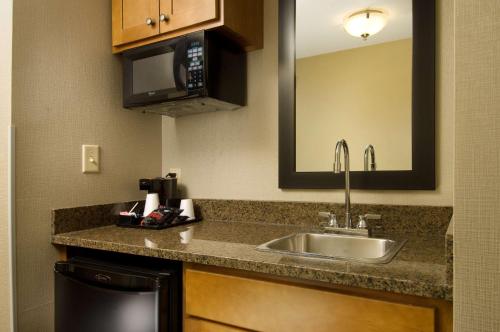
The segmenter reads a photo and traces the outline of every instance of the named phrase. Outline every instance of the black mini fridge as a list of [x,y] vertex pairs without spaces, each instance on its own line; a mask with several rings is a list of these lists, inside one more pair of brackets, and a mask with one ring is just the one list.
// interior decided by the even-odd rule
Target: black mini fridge
[[85,258],[76,257],[64,262],[56,262],[55,267],[55,332],[94,332],[98,331],[115,332],[153,332],[182,331],[181,320],[181,272],[178,268],[153,270],[143,268],[119,265]]

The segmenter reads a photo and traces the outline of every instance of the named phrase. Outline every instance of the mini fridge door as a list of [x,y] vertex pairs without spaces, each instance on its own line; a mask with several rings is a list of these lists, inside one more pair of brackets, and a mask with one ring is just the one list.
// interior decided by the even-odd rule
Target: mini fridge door
[[118,272],[108,268],[102,269],[98,267],[62,262],[56,263],[55,272],[55,332],[94,332],[98,331],[115,332],[155,332],[178,331],[177,320],[173,314],[175,305],[168,300],[172,295],[169,290],[169,275],[148,276],[122,270]]

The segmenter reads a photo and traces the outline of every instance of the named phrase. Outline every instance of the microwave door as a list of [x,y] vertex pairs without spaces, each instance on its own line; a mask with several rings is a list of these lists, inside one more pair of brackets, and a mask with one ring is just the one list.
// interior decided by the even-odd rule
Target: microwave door
[[186,51],[185,42],[181,39],[156,44],[156,45],[130,51],[124,54],[124,106],[129,107],[147,105],[156,102],[165,101],[184,97],[188,95],[186,87],[187,76],[186,65]]
[[186,43],[184,37],[176,43],[175,47],[173,65],[173,71],[174,79],[176,87],[176,92],[172,96],[169,92],[169,98],[175,98],[185,96],[187,95],[187,79],[186,58],[187,52]]

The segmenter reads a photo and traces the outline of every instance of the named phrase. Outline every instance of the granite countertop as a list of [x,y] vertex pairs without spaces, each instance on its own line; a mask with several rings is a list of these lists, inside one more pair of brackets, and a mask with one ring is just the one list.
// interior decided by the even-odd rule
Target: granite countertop
[[407,233],[384,234],[386,238],[405,238],[409,241],[389,264],[371,264],[284,255],[254,250],[256,246],[265,242],[297,232],[314,230],[311,226],[303,225],[269,224],[271,223],[206,220],[188,227],[192,231],[192,239],[187,243],[181,243],[180,233],[189,229],[185,225],[159,231],[138,229],[121,228],[112,225],[56,234],[52,236],[52,243],[62,245],[73,246],[162,258],[243,270],[307,280],[311,280],[330,283],[338,285],[364,288],[452,301],[452,287],[447,281],[447,258],[445,254],[445,240],[443,236],[437,236]]

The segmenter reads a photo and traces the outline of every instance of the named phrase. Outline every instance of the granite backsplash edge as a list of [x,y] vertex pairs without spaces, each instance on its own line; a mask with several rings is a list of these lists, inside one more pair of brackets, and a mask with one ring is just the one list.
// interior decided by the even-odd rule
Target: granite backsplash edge
[[[134,206],[137,201],[133,201],[129,202],[125,202],[86,206],[68,208],[52,209],[52,235],[54,235],[104,226],[116,224],[120,211],[128,211]],[[143,209],[144,203],[141,201],[138,208]]]
[[454,225],[453,218],[452,218],[449,224],[448,230],[447,230],[445,238],[446,243],[445,243],[446,265],[446,276],[447,282],[449,285],[453,285],[453,274],[454,262],[453,245],[454,229]]
[[[344,204],[317,202],[254,201],[245,200],[194,199],[196,213],[205,220],[230,221],[245,222],[302,225],[317,225],[322,221],[318,215],[321,210],[335,213],[338,217],[339,222],[343,225],[344,217]],[[380,220],[369,221],[369,226],[386,233],[398,233],[429,234],[445,237],[453,212],[453,207],[396,205],[366,204],[352,204],[352,212],[353,220],[355,224],[358,215],[369,213],[383,216]],[[116,224],[119,212],[129,210],[137,201],[126,202],[69,208],[56,209],[52,210],[52,235]],[[141,200],[138,210],[143,209],[144,202]]]

